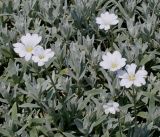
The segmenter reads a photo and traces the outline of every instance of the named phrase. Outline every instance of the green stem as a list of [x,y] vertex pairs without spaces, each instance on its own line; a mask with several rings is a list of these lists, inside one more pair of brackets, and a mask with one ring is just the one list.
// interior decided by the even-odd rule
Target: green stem
[[77,84],[77,91],[78,89],[77,94],[79,97],[81,94],[80,81],[78,79]]
[[61,94],[63,98],[65,95],[65,94],[59,91],[59,93],[57,87],[56,89],[56,84],[54,82],[52,78],[52,74],[51,76],[50,73],[49,73],[47,68],[45,68],[47,74],[51,82],[54,89],[55,89],[55,93],[60,100],[62,100],[60,94]]
[[122,128],[120,118],[120,114],[119,112],[118,120],[119,124],[120,136],[121,137],[123,137],[122,132]]
[[48,70],[49,69],[45,68],[47,74],[51,82],[53,87],[54,87],[55,91],[57,90],[57,89],[53,80],[52,77],[48,71]]
[[133,93],[133,97],[134,109],[134,115],[135,119],[134,120],[135,124],[137,124],[137,116],[136,103],[136,99],[137,93],[135,89],[133,88],[135,87],[132,87]]
[[0,14],[0,16],[12,16],[14,14]]
[[110,41],[110,47],[113,47],[114,37],[112,33],[114,32],[110,31],[108,32]]

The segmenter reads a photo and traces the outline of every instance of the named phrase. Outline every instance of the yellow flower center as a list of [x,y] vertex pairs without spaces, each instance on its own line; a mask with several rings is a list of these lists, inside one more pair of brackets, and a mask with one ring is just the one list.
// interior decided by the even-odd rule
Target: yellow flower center
[[130,74],[132,75],[129,75],[129,79],[130,81],[134,81],[136,78],[134,74]]
[[117,67],[117,64],[116,63],[112,63],[111,67],[113,68],[113,69]]
[[44,59],[44,55],[39,55],[39,59]]
[[33,47],[26,47],[26,51],[30,53],[33,51]]

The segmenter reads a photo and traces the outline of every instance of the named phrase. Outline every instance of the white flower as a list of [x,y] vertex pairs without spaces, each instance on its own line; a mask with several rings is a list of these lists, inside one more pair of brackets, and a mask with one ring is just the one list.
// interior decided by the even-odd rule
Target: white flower
[[114,114],[115,114],[115,113],[120,111],[119,108],[119,104],[118,103],[113,101],[109,101],[107,104],[103,105],[103,107],[106,115],[107,114],[108,116],[109,113]]
[[107,54],[102,56],[103,61],[101,63],[100,61],[100,66],[104,68],[105,69],[109,69],[111,71],[116,71],[120,69],[124,66],[125,66],[126,62],[126,60],[124,57],[123,59],[119,51],[114,51],[112,55],[110,52],[105,53]]
[[99,28],[102,29],[109,30],[110,29],[110,25],[115,25],[119,22],[117,18],[118,18],[115,14],[111,14],[108,12],[104,12],[106,13],[102,13],[99,18],[98,16],[96,19],[96,23],[100,25]]
[[131,87],[133,85],[137,86],[138,87],[139,87],[146,84],[145,78],[147,77],[147,71],[143,68],[145,67],[143,67],[136,72],[136,69],[137,65],[132,63],[131,65],[126,65],[126,71],[120,71],[118,75],[119,78],[121,78],[120,85],[121,86],[125,86],[127,88]]
[[34,51],[33,53],[32,60],[36,63],[38,63],[38,66],[42,66],[46,63],[44,62],[48,62],[48,60],[54,56],[54,52],[50,49],[48,49],[44,50],[43,47],[39,46],[37,46]]
[[14,47],[14,51],[18,54],[19,54],[20,57],[24,57],[26,61],[29,61],[31,59],[34,49],[40,42],[42,38],[41,36],[38,36],[38,34],[33,34],[27,33],[26,35],[21,37],[21,42],[23,43],[17,43],[13,44]]

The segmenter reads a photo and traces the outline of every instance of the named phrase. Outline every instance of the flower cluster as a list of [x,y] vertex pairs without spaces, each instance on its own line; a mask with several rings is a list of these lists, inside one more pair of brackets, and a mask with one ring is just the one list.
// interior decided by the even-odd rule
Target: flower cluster
[[[129,88],[133,85],[139,87],[146,84],[145,78],[147,77],[147,72],[143,67],[140,69],[136,71],[137,65],[135,64],[126,65],[126,59],[122,57],[119,51],[114,51],[113,53],[107,52],[106,54],[102,55],[102,60],[99,65],[103,68],[111,71],[114,72],[118,71],[118,78],[120,78],[120,86],[125,86],[123,87]],[[118,18],[115,14],[111,14],[107,12],[106,12],[99,15],[101,16],[96,18],[96,23],[100,25],[99,27],[100,29],[109,30],[111,25],[115,25],[119,22],[117,18]],[[118,103],[113,101],[109,101],[108,103],[103,105],[103,108],[106,115],[110,114],[108,113],[114,114],[120,111],[119,109],[119,105]],[[120,70],[124,67],[125,65],[125,70]]]
[[[121,79],[120,84],[120,86],[123,86],[127,88],[131,87],[133,85],[139,87],[146,84],[145,78],[147,77],[147,72],[143,67],[140,69],[136,71],[137,65],[133,63],[129,65],[126,65],[126,59],[122,57],[119,51],[115,51],[112,53],[108,52],[104,55],[102,57],[103,61],[100,62],[100,66],[105,69],[107,69],[114,72],[117,71],[118,71],[118,78],[120,78]],[[117,102],[109,101],[107,104],[103,105],[103,106],[105,113],[106,114],[108,115],[109,113],[114,114],[117,112],[119,112],[119,104]],[[125,70],[120,70],[120,69],[125,66]]]
[[38,66],[43,66],[48,60],[54,56],[54,52],[50,49],[45,49],[37,44],[41,43],[40,42],[42,38],[41,36],[38,36],[38,34],[33,34],[27,33],[26,35],[21,37],[21,43],[17,43],[13,44],[14,48],[14,51],[18,54],[19,54],[20,57],[24,57],[26,61],[29,61],[31,59],[36,63],[38,63]]
[[[120,80],[120,86],[125,86],[123,87],[129,88],[133,85],[139,87],[146,84],[145,78],[147,77],[147,72],[143,67],[136,71],[137,65],[135,64],[126,65],[126,59],[122,57],[121,53],[119,51],[115,51],[112,53],[108,52],[102,56],[102,61],[100,62],[100,66],[105,69],[107,69],[113,72],[117,71],[118,77]],[[41,41],[42,37],[37,34],[33,34],[27,33],[26,35],[21,37],[21,43],[17,43],[13,44],[14,48],[14,50],[19,56],[24,58],[27,61],[31,60],[39,65],[37,66],[42,66],[47,62],[54,56],[54,52],[50,49],[45,49],[41,46],[39,44]],[[110,14],[109,12],[105,12],[100,15],[101,16],[96,18],[96,23],[100,25],[99,27],[100,29],[109,30],[111,25],[116,25],[119,21],[118,22],[118,17],[114,14]],[[103,105],[104,110],[107,115],[110,113],[113,114],[120,111],[119,109],[119,105],[118,103],[113,101],[109,101],[109,102]],[[120,70],[124,67],[125,65],[125,70]]]
[[[127,88],[132,87],[130,86],[134,85],[138,87],[143,86],[141,85],[145,85],[146,81],[145,83],[145,79],[147,76],[147,72],[144,68],[143,66],[140,70],[139,69],[136,73],[136,69],[137,65],[132,63],[131,65],[127,65],[126,64],[126,60],[127,59],[123,58],[122,57],[119,51],[115,51],[111,54],[110,52],[107,52],[107,54],[102,56],[103,61],[100,62],[100,66],[111,71],[118,71],[118,76],[121,80],[120,82],[120,86],[125,86]],[[127,66],[125,67],[125,71],[121,70],[120,69],[125,66],[125,65]]]
[[[107,52],[106,54],[102,55],[102,60],[99,65],[103,68],[115,72],[117,71],[118,73],[118,77],[120,80],[120,86],[125,86],[123,87],[129,88],[133,85],[139,87],[146,84],[145,78],[147,77],[147,72],[144,68],[144,66],[138,70],[136,72],[137,65],[135,64],[126,65],[126,59],[122,57],[119,51],[114,51],[113,53]],[[99,27],[100,29],[109,30],[111,25],[116,25],[119,21],[118,22],[118,17],[114,14],[110,14],[109,12],[105,12],[100,15],[101,16],[96,18],[96,23],[100,25]],[[108,113],[114,114],[117,112],[119,112],[119,105],[117,102],[109,101],[107,104],[103,105],[103,106],[105,113],[106,114],[110,114]],[[125,70],[120,70],[124,67],[125,65]]]

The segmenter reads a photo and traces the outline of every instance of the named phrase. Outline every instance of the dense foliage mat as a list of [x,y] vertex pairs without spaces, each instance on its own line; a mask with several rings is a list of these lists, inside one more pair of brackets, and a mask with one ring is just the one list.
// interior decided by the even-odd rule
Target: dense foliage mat
[[[0,0],[0,136],[4,137],[160,137],[160,37],[160,4],[159,0],[4,0]],[[112,62],[110,59],[115,52],[117,56],[113,59],[119,57],[118,64],[120,61],[124,71],[126,64],[137,65],[136,74],[131,75],[128,71],[128,79],[134,83],[124,82],[124,77],[118,75],[120,73],[109,68],[105,63]],[[26,42],[25,36],[33,42],[38,39],[37,43],[40,47],[37,54],[33,58],[22,50],[14,44]],[[102,24],[107,22],[110,18],[103,20],[103,12],[107,16],[111,15],[110,25]],[[143,71],[143,75],[138,74],[138,70]],[[139,83],[134,82],[137,75]],[[43,57],[47,60],[40,61]],[[114,69],[116,64],[111,64]],[[42,53],[48,54],[44,57]],[[30,48],[25,49],[30,52]],[[43,51],[48,48],[47,52]],[[34,35],[34,38],[29,37]]]

